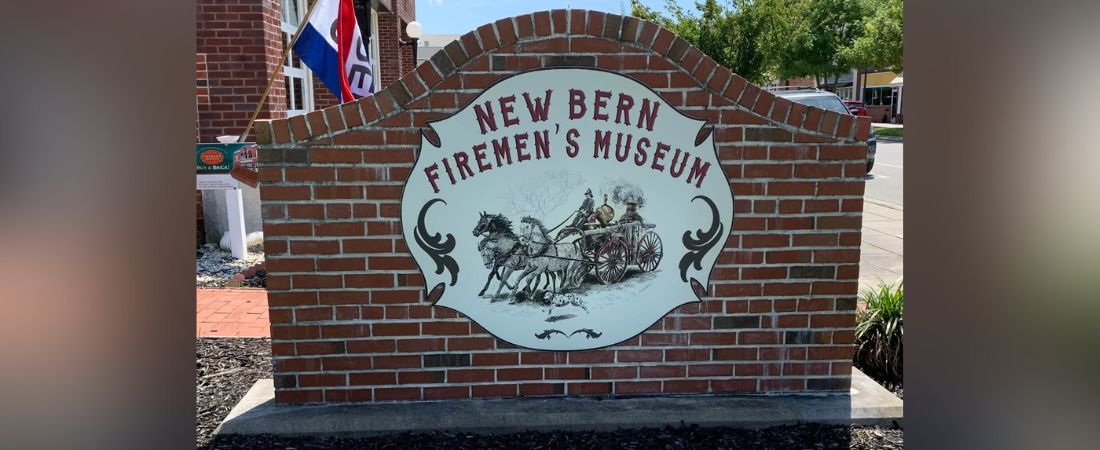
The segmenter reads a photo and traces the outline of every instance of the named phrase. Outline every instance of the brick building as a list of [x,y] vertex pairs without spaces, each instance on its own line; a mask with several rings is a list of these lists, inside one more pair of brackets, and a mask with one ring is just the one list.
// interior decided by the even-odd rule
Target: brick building
[[[339,100],[302,63],[292,52],[285,65],[279,65],[286,45],[308,10],[309,0],[198,0],[196,31],[196,142],[216,142],[216,136],[242,134],[270,78],[276,78],[271,91],[257,119],[275,119],[296,116],[337,104]],[[369,52],[372,60],[376,93],[415,67],[415,46],[402,44],[408,40],[404,33],[407,24],[415,20],[415,0],[355,0],[356,10],[363,36],[370,36]],[[198,239],[216,243],[227,229],[223,196],[214,190],[197,195]],[[245,202],[246,232],[260,231],[259,190],[245,188],[243,194]],[[256,138],[251,133],[245,140],[252,141]]]

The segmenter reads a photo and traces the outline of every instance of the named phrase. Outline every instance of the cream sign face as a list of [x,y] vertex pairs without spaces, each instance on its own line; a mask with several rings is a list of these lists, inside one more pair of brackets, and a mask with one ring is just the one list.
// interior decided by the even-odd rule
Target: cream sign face
[[704,122],[684,116],[647,87],[627,77],[599,70],[564,68],[523,72],[493,85],[457,114],[430,124],[439,142],[423,137],[417,162],[402,195],[403,234],[430,290],[443,289],[435,304],[459,311],[499,338],[525,348],[549,350],[584,350],[612,345],[636,336],[681,304],[699,301],[691,283],[705,284],[732,227],[733,197]]

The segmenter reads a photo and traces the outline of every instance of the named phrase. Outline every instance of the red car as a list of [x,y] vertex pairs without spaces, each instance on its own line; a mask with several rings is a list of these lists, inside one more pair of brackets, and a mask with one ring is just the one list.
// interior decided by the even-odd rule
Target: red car
[[844,104],[853,115],[862,116],[869,116],[868,112],[866,108],[862,102],[853,100],[843,100]]

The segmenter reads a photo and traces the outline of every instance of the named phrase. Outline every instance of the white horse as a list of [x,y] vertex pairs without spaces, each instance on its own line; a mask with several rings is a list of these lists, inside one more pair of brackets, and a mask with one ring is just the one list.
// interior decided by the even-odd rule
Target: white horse
[[575,268],[582,263],[583,256],[574,243],[555,243],[549,236],[548,230],[536,219],[529,217],[524,217],[521,221],[519,236],[519,241],[527,259],[526,267],[517,280],[512,292],[514,296],[522,280],[529,277],[536,279],[543,275],[550,275],[551,281],[551,292],[555,293],[560,289],[575,286],[577,282],[575,274],[579,271]]

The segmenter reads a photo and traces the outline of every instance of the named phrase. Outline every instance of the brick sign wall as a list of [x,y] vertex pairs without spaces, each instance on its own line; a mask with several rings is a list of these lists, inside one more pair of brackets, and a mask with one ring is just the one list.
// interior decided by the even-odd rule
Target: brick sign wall
[[[668,31],[635,18],[584,10],[556,10],[500,20],[467,34],[375,96],[298,117],[261,123],[257,130],[261,151],[261,189],[277,401],[287,403],[431,400],[498,397],[847,391],[850,381],[866,150],[870,121],[792,103],[748,83]],[[734,221],[701,301],[678,307],[639,336],[596,350],[564,352],[526,350],[497,339],[467,317],[428,301],[422,276],[401,234],[401,187],[411,175],[425,125],[458,112],[491,84],[523,71],[555,66],[600,68],[624,75],[654,90],[684,114],[708,121],[722,167],[734,193]]]

